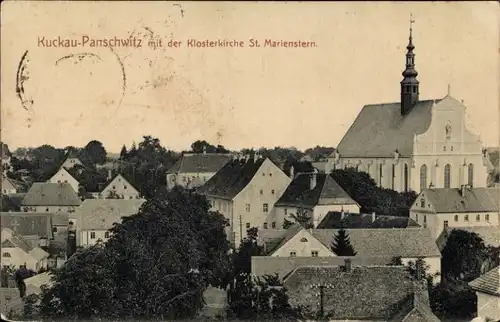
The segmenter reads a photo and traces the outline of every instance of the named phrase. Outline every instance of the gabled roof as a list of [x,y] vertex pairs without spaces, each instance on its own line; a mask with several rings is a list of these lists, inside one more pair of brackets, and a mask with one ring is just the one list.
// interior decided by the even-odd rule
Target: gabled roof
[[[264,246],[264,250],[266,254],[271,254],[278,250],[297,234],[297,233],[303,229],[302,225],[296,224],[291,225],[288,229],[279,230],[269,230],[270,234],[268,235],[259,233],[259,240]],[[274,231],[275,234],[271,233]]]
[[326,280],[333,287],[324,289],[324,310],[331,320],[378,320],[389,321],[402,310],[413,305],[413,301],[416,290],[410,274],[407,268],[403,266],[353,266],[350,271],[338,266],[306,266],[295,269],[285,280],[284,285],[289,290],[291,306],[301,305],[311,305],[313,310],[318,308],[317,296],[305,295],[318,290],[311,290],[311,284],[324,284]]
[[139,193],[139,190],[132,184],[130,179],[126,178],[123,174],[119,173],[118,173],[113,176],[104,184],[102,190],[101,188],[101,192],[102,192],[118,178],[122,179],[123,180],[128,183],[128,185]]
[[401,228],[420,227],[420,225],[412,219],[408,217],[383,215],[375,215],[375,221],[372,214],[343,213],[339,212],[328,212],[327,214],[317,227],[317,229],[338,229],[342,227],[347,229],[374,228]]
[[[436,213],[456,213],[479,212],[499,212],[500,202],[500,188],[496,187],[487,188],[465,188],[463,196],[461,189],[455,188],[442,188],[426,189],[422,190],[421,194],[428,198],[432,204]],[[418,202],[419,198],[415,201]]]
[[500,297],[500,266],[498,266],[493,269],[485,274],[470,282],[469,286],[476,291],[493,295]]
[[68,170],[64,167],[60,167],[51,177],[50,179],[51,179],[61,171],[65,172],[64,173],[64,175],[66,175],[72,178],[78,182],[78,180],[71,175]]
[[[387,257],[391,257],[400,256],[404,258],[429,257],[440,257],[441,254],[429,229],[419,228],[403,228],[405,229],[391,228],[389,229],[381,228],[379,229],[346,229],[352,245],[357,253],[356,256],[365,257],[376,257],[380,256]],[[312,229],[312,235],[327,247],[330,247],[334,235],[339,231],[335,229]]]
[[141,206],[145,201],[144,199],[86,199],[76,210],[72,215],[77,221],[77,226],[82,230],[106,230],[112,228],[113,223],[121,223],[121,217],[130,216],[138,213]]
[[[393,157],[393,153],[397,149],[401,156],[408,157],[413,153],[413,140],[415,134],[419,135],[425,132],[431,124],[431,118],[432,108],[434,100],[422,100],[415,105],[407,115],[401,115],[401,102],[367,105],[364,106],[351,126],[338,145],[337,149],[341,157]],[[452,106],[464,106],[459,101],[450,96],[447,96],[440,100],[435,100],[436,104],[443,104]]]
[[78,206],[82,203],[80,199],[69,183],[45,183],[37,182],[32,185],[22,202],[22,206]]
[[168,173],[215,173],[220,170],[223,166],[234,157],[230,154],[208,153],[183,153],[177,161],[167,172]]
[[263,163],[269,159],[265,158],[255,159],[251,157],[247,160],[232,160],[228,162],[213,176],[202,186],[197,189],[198,193],[207,196],[231,200],[247,186],[253,178]]
[[32,248],[29,243],[25,240],[24,240],[22,236],[13,232],[12,232],[10,237],[9,237],[1,243],[1,247],[4,248],[19,248],[23,250],[24,252],[29,253],[33,250],[33,246]]
[[[276,203],[275,206],[297,206],[314,207],[318,205],[334,205],[357,204],[342,188],[329,174],[313,173],[301,173],[296,175],[284,193]],[[316,175],[316,184],[313,189],[310,189],[311,185],[311,176]]]
[[35,260],[40,261],[48,257],[49,255],[48,253],[39,247],[34,247],[29,253]]
[[22,236],[28,236],[35,235],[41,238],[53,238],[51,220],[54,213],[21,212],[1,212],[1,224],[2,228],[8,228]]

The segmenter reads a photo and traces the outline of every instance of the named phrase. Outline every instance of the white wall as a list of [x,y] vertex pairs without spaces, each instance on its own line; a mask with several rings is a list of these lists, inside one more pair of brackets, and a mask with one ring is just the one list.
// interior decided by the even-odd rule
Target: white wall
[[124,199],[137,199],[140,197],[138,191],[126,180],[119,174],[108,186],[104,188],[100,195],[104,198],[108,197],[111,191],[113,191]]
[[[1,259],[2,265],[8,265],[6,266],[12,265],[17,268],[21,265],[26,264],[26,267],[33,270],[38,270],[43,263],[38,263],[38,261],[34,259],[31,255],[25,252],[21,249],[17,247],[15,248],[7,247],[3,247],[1,250],[2,255]],[[3,256],[8,254],[7,253],[11,256]]]
[[[423,259],[425,262],[429,267],[427,272],[429,275],[433,275],[437,273],[441,273],[441,257],[428,257]],[[408,265],[409,262],[417,262],[415,261],[419,258],[402,258],[401,260],[404,265]],[[441,275],[434,277],[433,281],[435,285],[441,281]]]
[[21,206],[21,210],[24,211],[26,207],[27,211],[28,212],[74,212],[77,207],[75,206],[26,206]]
[[186,188],[193,188],[198,187],[202,185],[210,179],[217,172],[205,172],[203,173],[193,173],[171,174],[167,174],[167,188],[170,189],[177,185]]
[[63,163],[61,167],[70,168],[74,167],[76,165],[82,165],[82,162],[77,158],[69,158],[67,159],[66,159],[64,163]]
[[500,320],[500,297],[487,294],[480,292],[476,292],[477,298],[477,315],[480,317],[492,319],[494,321]]
[[291,257],[291,252],[295,252],[295,257],[311,257],[313,251],[319,252],[317,257],[327,257],[336,256],[333,252],[311,235],[308,231],[304,229],[299,232],[284,245],[275,252],[270,256],[277,257]]
[[73,177],[63,168],[61,167],[57,173],[51,178],[50,178],[48,182],[55,183],[69,183],[73,189],[74,191],[78,193],[79,182]]
[[[77,246],[88,246],[96,244],[99,239],[102,239],[104,242],[108,240],[110,235],[111,235],[111,233],[106,230],[81,230],[76,234],[80,237],[78,238],[77,239]],[[107,238],[106,236],[106,232],[108,232],[109,236]],[[92,238],[92,233],[94,233],[94,238]]]

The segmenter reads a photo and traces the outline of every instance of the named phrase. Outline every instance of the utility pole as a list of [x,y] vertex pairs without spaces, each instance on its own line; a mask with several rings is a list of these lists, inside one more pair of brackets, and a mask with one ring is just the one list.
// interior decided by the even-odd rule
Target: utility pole
[[325,289],[333,289],[333,286],[329,283],[316,283],[318,284],[313,284],[312,283],[311,288],[315,289],[315,288],[319,289],[319,295],[320,299],[319,303],[320,309],[320,313],[319,311],[320,318],[324,317],[324,297]]

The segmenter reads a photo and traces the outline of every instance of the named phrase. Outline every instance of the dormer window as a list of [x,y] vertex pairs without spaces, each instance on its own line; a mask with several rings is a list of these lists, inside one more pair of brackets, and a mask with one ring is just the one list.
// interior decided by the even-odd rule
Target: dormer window
[[420,202],[420,204],[421,208],[425,208],[425,199],[421,199]]

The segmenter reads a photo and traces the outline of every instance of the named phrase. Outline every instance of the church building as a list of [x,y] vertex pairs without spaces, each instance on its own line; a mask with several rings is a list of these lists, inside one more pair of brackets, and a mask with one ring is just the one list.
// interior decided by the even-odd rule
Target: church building
[[428,187],[445,188],[459,188],[463,185],[469,185],[473,187],[486,187],[488,156],[479,135],[473,134],[467,129],[465,121],[466,106],[460,101],[451,96],[449,88],[446,96],[440,99],[420,100],[418,74],[415,68],[415,56],[411,24],[406,56],[406,68],[402,74],[403,78],[400,84],[401,102],[365,105],[339,144],[337,148],[328,158],[326,170],[351,168],[368,173],[380,187],[391,189],[401,192],[412,190],[418,192]]

